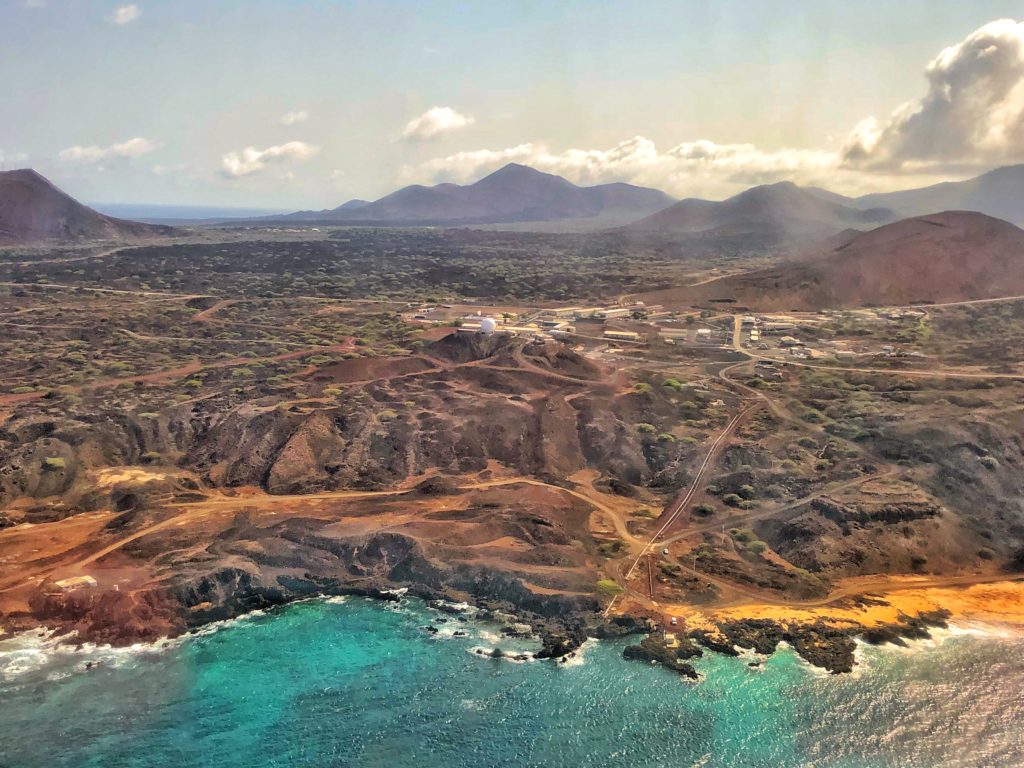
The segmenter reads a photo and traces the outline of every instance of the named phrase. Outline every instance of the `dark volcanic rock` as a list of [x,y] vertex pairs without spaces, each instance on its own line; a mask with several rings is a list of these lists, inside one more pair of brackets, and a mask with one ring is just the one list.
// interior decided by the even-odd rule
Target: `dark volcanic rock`
[[789,642],[800,656],[813,665],[824,668],[833,673],[851,672],[854,665],[854,652],[856,647],[852,633],[848,629],[831,627],[823,622],[819,621],[809,625],[791,625],[783,638]]
[[542,649],[533,655],[538,659],[551,658],[555,659],[564,657],[576,651],[587,640],[587,632],[580,626],[571,626],[561,630],[550,628],[541,634]]
[[591,636],[600,639],[615,639],[635,634],[648,633],[655,631],[655,625],[650,619],[630,616],[616,616],[605,622],[599,624],[592,628],[590,632]]
[[661,632],[654,632],[642,640],[639,644],[626,647],[623,652],[623,657],[630,660],[646,661],[659,664],[683,676],[693,679],[698,679],[698,675],[695,669],[684,660],[702,656],[702,652],[689,638],[676,636],[672,640]]
[[701,645],[710,650],[723,655],[732,657],[736,657],[740,654],[731,643],[723,641],[702,630],[691,632],[691,636]]
[[785,629],[773,620],[764,619],[749,619],[724,624],[719,628],[732,645],[752,649],[763,655],[769,655],[775,651],[778,645],[784,639]]

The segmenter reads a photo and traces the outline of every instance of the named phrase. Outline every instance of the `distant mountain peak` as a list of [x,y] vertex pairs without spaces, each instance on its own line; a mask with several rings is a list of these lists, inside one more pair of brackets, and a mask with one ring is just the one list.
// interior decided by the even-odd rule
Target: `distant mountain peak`
[[561,185],[576,186],[563,177],[538,170],[529,166],[517,163],[507,163],[507,164],[480,179],[471,186],[482,185],[498,182],[506,184],[511,183],[522,183],[527,184],[541,182],[556,183]]
[[604,227],[635,220],[670,205],[675,200],[657,190],[620,183],[581,187],[560,176],[544,172],[523,164],[511,162],[469,185],[444,183],[433,186],[415,185],[406,186],[370,203],[344,206],[322,213],[303,212],[280,218],[290,220],[382,225],[460,225],[554,221],[607,218]]

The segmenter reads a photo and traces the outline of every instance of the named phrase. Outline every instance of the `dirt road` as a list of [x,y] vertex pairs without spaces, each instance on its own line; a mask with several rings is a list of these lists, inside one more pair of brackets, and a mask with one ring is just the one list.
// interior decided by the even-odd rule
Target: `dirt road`
[[[687,490],[678,501],[673,502],[667,509],[667,517],[663,512],[664,522],[635,558],[623,579],[627,582],[643,558],[675,521],[692,499],[700,485],[707,470],[717,456],[720,447],[745,417],[760,404],[749,405],[737,414],[733,418],[720,433],[711,446]],[[616,595],[609,603],[604,612],[605,616],[609,615],[616,601]]]

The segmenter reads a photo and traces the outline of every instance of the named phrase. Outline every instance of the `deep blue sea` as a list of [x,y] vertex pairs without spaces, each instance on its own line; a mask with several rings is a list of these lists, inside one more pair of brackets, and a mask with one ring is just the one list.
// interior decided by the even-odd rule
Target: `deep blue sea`
[[[672,766],[718,768],[809,766],[847,767],[1024,766],[1024,638],[973,629],[950,632],[906,650],[863,648],[856,674],[832,677],[813,669],[785,649],[752,669],[748,661],[708,654],[696,663],[705,679],[686,683],[669,671],[621,659],[622,642],[590,642],[570,664],[498,660],[475,655],[475,648],[525,650],[531,644],[499,637],[495,627],[472,621],[439,623],[441,615],[412,600],[395,606],[353,598],[299,603],[271,613],[253,615],[156,648],[70,650],[33,634],[0,641],[0,766],[6,768],[121,767],[464,766]],[[436,637],[422,630],[429,623],[443,629]]]

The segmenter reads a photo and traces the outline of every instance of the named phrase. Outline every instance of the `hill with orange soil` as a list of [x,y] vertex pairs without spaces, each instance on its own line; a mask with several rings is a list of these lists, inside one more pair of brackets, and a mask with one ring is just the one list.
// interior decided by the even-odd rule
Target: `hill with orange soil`
[[827,249],[769,269],[734,276],[688,288],[651,293],[651,299],[699,304],[724,304],[755,309],[791,310],[954,302],[1024,294],[1024,231],[1009,223],[980,213],[952,211],[898,221],[865,233],[845,232],[833,239]]

